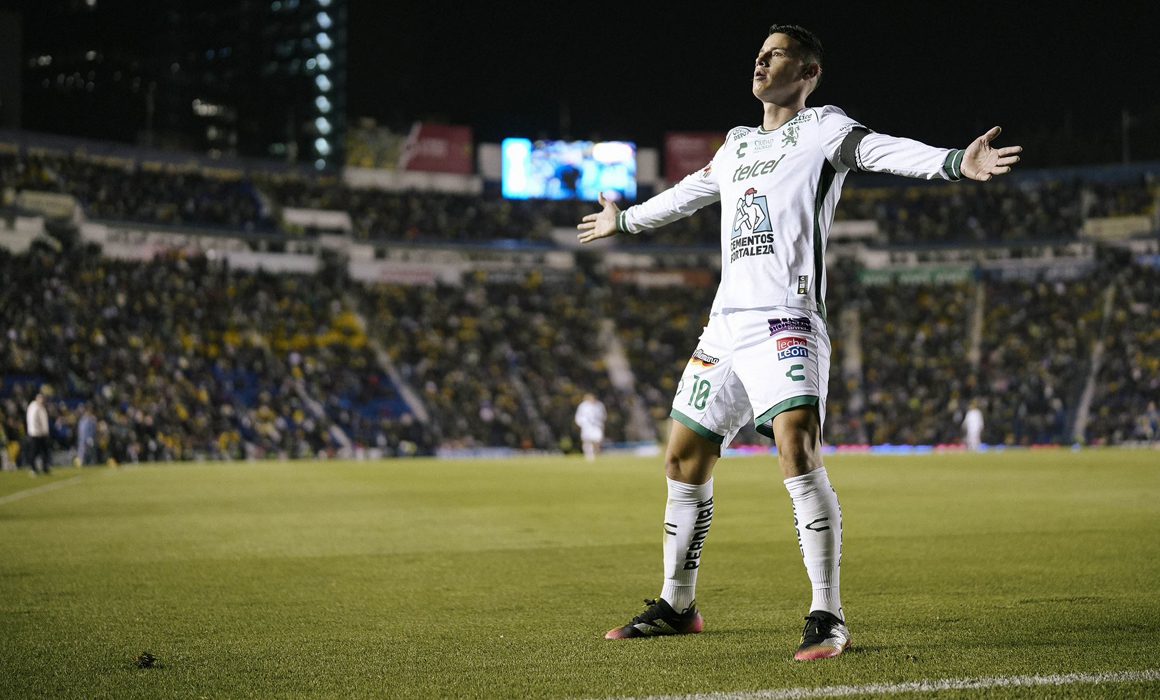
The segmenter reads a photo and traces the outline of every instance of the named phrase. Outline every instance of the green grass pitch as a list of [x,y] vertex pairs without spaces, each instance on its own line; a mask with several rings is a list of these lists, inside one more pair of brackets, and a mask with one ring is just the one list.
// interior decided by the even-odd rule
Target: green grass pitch
[[[843,597],[856,647],[839,659],[808,664],[790,661],[810,598],[787,499],[772,457],[725,459],[716,468],[716,517],[707,543],[698,592],[707,631],[690,637],[608,642],[601,635],[636,614],[659,590],[664,483],[659,460],[608,456],[591,466],[578,458],[524,458],[507,461],[439,461],[242,463],[57,470],[51,478],[30,479],[26,472],[0,474],[0,698],[557,697],[597,698],[896,683],[940,679],[1160,669],[1160,452],[1108,450],[918,456],[832,456],[826,460],[844,512]],[[1160,680],[1128,683],[943,692],[941,697],[1156,697]],[[159,658],[160,668],[138,669],[133,660],[145,650]]]

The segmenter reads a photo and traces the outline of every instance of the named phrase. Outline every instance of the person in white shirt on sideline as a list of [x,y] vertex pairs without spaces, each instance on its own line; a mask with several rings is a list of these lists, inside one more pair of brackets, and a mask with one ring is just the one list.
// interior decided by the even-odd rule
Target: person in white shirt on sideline
[[580,427],[583,452],[588,461],[594,461],[601,448],[604,438],[604,427],[607,417],[606,408],[592,393],[587,393],[577,408],[574,421]]
[[707,325],[679,383],[672,405],[672,427],[664,461],[669,490],[664,522],[664,580],[660,596],[624,626],[609,631],[604,637],[616,639],[701,632],[704,623],[695,602],[695,585],[714,511],[712,470],[722,451],[748,421],[777,444],[779,465],[793,505],[794,521],[813,596],[795,660],[806,661],[838,656],[851,644],[839,593],[842,534],[841,509],[821,458],[830,355],[825,302],[826,287],[825,248],[844,180],[849,172],[880,172],[925,179],[985,181],[1009,171],[1018,160],[1019,147],[991,148],[1001,129],[994,127],[963,149],[936,148],[912,140],[875,133],[833,106],[807,107],[805,101],[822,79],[824,58],[821,43],[813,33],[796,25],[774,25],[756,55],[750,89],[763,106],[761,125],[733,127],[711,162],[673,187],[624,211],[601,196],[601,211],[583,217],[578,238],[581,244],[620,234],[638,234],[688,216],[711,203],[721,202],[721,279]]
[[29,461],[32,475],[36,475],[38,470],[36,463],[40,462],[39,471],[47,475],[51,469],[50,423],[44,394],[40,391],[29,405],[27,411],[27,433],[30,448]]
[[972,401],[962,423],[965,435],[965,445],[968,450],[973,451],[979,451],[981,448],[981,439],[984,426],[984,417],[976,401]]

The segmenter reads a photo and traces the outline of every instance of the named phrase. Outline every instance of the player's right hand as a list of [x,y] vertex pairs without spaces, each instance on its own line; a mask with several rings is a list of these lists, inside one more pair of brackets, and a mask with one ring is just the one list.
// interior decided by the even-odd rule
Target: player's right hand
[[598,201],[602,208],[600,212],[584,216],[581,223],[576,227],[583,233],[578,234],[579,243],[585,244],[599,239],[616,235],[619,231],[617,224],[618,217],[620,210],[615,203],[605,198],[601,192]]

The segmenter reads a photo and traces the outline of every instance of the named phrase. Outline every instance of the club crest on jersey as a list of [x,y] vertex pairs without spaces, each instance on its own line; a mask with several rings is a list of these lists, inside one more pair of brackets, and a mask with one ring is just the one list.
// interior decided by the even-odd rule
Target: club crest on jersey
[[736,239],[743,235],[772,231],[767,199],[764,195],[758,195],[756,189],[750,187],[737,202],[732,229],[732,238]]
[[793,336],[776,339],[778,360],[782,360],[794,358],[808,358],[809,354],[806,339],[801,337]]
[[719,358],[710,355],[699,348],[694,352],[689,364],[695,364],[706,368],[714,366],[719,362]]
[[790,124],[785,127],[782,136],[782,147],[792,147],[797,145],[798,141],[798,125],[794,124]]

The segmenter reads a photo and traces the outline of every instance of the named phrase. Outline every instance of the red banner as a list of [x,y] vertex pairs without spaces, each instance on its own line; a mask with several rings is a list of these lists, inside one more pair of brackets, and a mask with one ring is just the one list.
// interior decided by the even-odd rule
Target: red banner
[[411,129],[399,161],[399,170],[465,174],[471,174],[473,170],[473,135],[470,127],[438,125],[416,122]]
[[678,182],[686,176],[705,167],[710,161],[724,141],[724,135],[713,132],[668,132],[665,137],[665,180],[671,183]]

